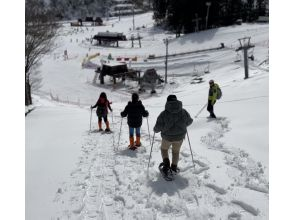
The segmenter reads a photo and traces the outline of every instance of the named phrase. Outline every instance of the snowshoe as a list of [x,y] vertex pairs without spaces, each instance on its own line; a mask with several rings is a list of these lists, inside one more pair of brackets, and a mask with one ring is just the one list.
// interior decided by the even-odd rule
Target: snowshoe
[[172,164],[171,166],[171,170],[172,174],[177,174],[181,171],[180,170],[177,166],[177,165]]
[[137,147],[135,146],[130,146],[130,145],[127,147],[131,150],[133,150],[133,151],[137,149]]
[[111,131],[108,127],[107,129],[106,127],[105,132],[110,132]]
[[173,176],[171,171],[170,168],[169,159],[167,158],[161,163],[160,163],[158,168],[159,168],[160,173],[161,173],[163,178],[167,181],[171,181],[173,180]]
[[101,127],[98,131],[98,132],[102,132],[103,130]]
[[210,121],[217,119],[216,116],[212,117],[214,116],[209,116],[206,118]]

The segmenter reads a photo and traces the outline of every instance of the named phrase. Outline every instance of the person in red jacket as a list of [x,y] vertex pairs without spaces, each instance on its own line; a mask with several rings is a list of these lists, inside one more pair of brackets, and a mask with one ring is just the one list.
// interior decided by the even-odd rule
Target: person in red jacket
[[112,113],[112,109],[110,105],[111,103],[107,98],[106,93],[104,92],[102,92],[99,97],[99,98],[94,106],[91,106],[92,110],[93,108],[97,108],[96,110],[96,114],[98,118],[98,123],[99,131],[103,131],[102,126],[102,117],[106,125],[106,127],[105,131],[108,132],[110,131],[109,122],[107,118],[108,112],[108,108]]

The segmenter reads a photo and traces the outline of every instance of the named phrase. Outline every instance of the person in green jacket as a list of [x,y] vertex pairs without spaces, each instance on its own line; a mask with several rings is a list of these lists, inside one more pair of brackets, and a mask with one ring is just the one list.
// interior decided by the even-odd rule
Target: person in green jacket
[[214,81],[215,80],[210,80],[209,83],[210,87],[209,90],[208,99],[207,110],[210,114],[209,118],[216,118],[215,114],[214,113],[214,105],[216,102],[217,98],[218,86]]
[[[186,110],[182,108],[182,102],[178,100],[175,95],[170,95],[167,97],[167,101],[165,105],[165,110],[161,112],[157,119],[156,123],[154,127],[154,132],[156,133],[161,132],[162,141],[161,146],[161,153],[163,161],[161,164],[163,165],[162,171],[167,175],[170,170],[174,172],[178,172],[179,170],[177,166],[179,158],[180,149],[184,139],[187,132],[187,127],[192,124],[193,120],[190,115]],[[172,162],[170,166],[170,162],[168,152],[171,145],[172,147]]]

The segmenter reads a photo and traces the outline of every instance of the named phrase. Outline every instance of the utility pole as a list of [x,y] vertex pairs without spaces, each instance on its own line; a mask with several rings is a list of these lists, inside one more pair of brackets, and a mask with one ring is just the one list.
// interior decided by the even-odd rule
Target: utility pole
[[238,39],[240,44],[240,47],[235,51],[243,50],[244,54],[244,64],[245,72],[245,76],[244,80],[245,79],[249,78],[248,67],[248,49],[255,47],[254,45],[250,44],[250,41],[251,37],[243,37],[245,38]]
[[206,30],[208,26],[208,23],[209,11],[211,4],[211,2],[206,2],[207,9],[206,22]]
[[165,68],[165,83],[167,83],[167,72],[168,58],[168,38],[167,38],[163,40],[166,46],[166,53]]
[[191,20],[194,22],[195,22],[195,32],[198,32],[199,30],[199,22],[201,19],[202,18],[198,18],[198,14],[196,12],[195,14],[195,19]]

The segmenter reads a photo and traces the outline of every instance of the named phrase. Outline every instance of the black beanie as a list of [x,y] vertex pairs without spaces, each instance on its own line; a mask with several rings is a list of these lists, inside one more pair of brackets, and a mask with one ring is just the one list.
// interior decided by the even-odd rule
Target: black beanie
[[170,95],[167,97],[167,101],[176,101],[177,99],[176,95]]
[[132,96],[132,101],[135,102],[139,100],[139,97],[137,93],[133,93]]
[[104,92],[103,91],[100,95],[100,98],[104,98],[107,99],[106,93]]

